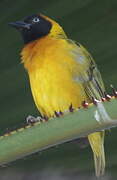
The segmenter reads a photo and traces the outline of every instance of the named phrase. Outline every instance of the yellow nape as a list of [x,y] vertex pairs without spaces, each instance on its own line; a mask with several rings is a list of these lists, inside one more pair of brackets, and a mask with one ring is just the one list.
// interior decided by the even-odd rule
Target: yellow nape
[[52,27],[49,34],[48,35],[48,36],[55,37],[59,35],[60,36],[67,38],[67,37],[63,29],[57,22],[50,18],[46,16],[41,14],[41,16],[45,18],[46,19],[51,22],[52,26]]

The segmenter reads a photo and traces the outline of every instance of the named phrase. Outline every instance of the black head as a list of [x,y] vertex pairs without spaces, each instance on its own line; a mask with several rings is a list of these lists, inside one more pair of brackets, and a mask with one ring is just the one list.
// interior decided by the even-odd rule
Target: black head
[[9,25],[13,26],[14,27],[21,32],[25,45],[26,44],[30,42],[38,39],[46,35],[50,32],[52,26],[51,22],[50,22],[42,16],[40,15],[34,15],[26,17],[23,21],[18,21],[9,23]]

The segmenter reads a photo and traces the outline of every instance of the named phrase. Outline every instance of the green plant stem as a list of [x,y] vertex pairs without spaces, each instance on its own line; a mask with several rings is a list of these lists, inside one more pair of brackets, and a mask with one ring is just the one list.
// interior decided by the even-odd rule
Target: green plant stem
[[[90,107],[85,109],[83,108],[79,110],[76,110],[72,113],[73,112],[69,113],[66,112],[63,116],[56,118],[52,118],[50,119],[46,122],[37,123],[33,126],[25,128],[22,128],[16,131],[12,132],[8,135],[1,136],[0,141],[0,165],[2,165],[10,162],[20,158],[38,151],[41,151],[48,148],[56,145],[65,142],[84,136],[88,135],[89,133],[117,126],[117,100],[113,98],[110,102],[106,102],[102,103],[98,103],[99,105],[97,106],[93,105]],[[103,112],[105,111],[103,107],[103,104],[105,108],[107,113]]]

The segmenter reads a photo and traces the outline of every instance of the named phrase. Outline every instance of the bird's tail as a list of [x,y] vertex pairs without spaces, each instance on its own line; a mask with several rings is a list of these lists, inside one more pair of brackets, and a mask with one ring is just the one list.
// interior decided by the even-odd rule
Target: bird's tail
[[105,167],[105,160],[104,145],[104,131],[100,131],[102,132],[96,132],[89,135],[88,136],[89,142],[91,146],[94,156],[95,170],[96,176],[98,177],[104,175]]

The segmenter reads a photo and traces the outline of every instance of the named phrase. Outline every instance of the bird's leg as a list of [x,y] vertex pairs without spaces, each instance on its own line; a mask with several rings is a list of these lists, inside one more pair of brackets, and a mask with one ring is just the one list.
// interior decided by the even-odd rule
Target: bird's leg
[[40,116],[34,117],[35,116],[28,115],[28,117],[26,119],[27,124],[34,124],[34,123],[42,121],[44,119]]

